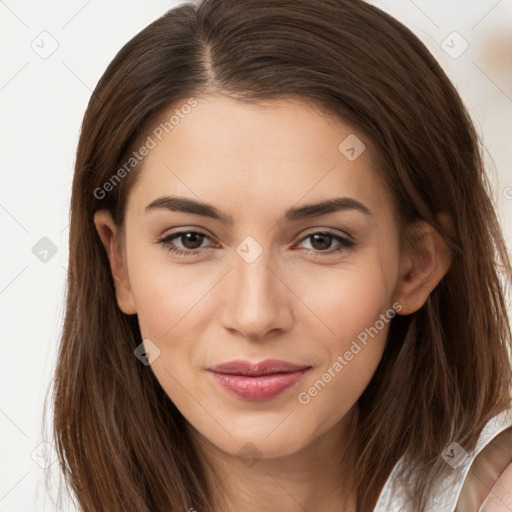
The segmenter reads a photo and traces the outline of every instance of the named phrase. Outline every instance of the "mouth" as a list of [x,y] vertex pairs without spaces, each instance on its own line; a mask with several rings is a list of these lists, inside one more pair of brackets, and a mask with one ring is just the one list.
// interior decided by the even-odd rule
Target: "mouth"
[[269,359],[258,363],[252,363],[240,360],[232,361],[211,367],[206,369],[212,374],[214,381],[230,394],[243,399],[253,401],[262,401],[275,397],[300,380],[312,367],[307,365],[299,365],[286,361]]

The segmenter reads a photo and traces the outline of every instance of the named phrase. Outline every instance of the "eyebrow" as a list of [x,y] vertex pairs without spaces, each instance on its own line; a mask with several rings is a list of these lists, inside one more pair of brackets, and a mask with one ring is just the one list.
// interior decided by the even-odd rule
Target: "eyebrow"
[[[287,210],[283,216],[278,222],[285,223],[328,214],[339,211],[356,210],[368,216],[373,216],[371,210],[362,203],[352,198],[346,197],[339,197],[304,206],[291,208]],[[234,221],[232,216],[220,211],[212,205],[187,198],[176,196],[164,196],[156,199],[146,206],[145,211],[147,213],[154,210],[163,209],[199,215],[221,221],[225,224],[232,225]]]

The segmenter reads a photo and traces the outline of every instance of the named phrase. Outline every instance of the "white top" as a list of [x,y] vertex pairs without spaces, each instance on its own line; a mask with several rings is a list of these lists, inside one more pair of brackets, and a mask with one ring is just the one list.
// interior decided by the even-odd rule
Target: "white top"
[[[490,441],[503,431],[512,426],[512,407],[491,418],[484,427],[479,437],[474,450],[468,453],[456,443],[452,443],[443,453],[443,457],[452,468],[451,472],[441,481],[437,483],[430,495],[426,508],[426,512],[454,512],[466,477],[475,458]],[[403,487],[398,483],[397,472],[403,462],[403,456],[397,463],[393,469],[381,492],[374,512],[415,512],[411,504],[407,502]]]

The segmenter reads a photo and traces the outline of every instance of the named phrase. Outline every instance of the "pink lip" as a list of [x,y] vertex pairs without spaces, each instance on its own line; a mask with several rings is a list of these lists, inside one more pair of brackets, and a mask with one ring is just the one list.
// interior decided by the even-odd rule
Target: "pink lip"
[[286,361],[271,359],[254,364],[247,361],[237,360],[207,368],[212,374],[215,381],[227,391],[236,396],[247,400],[256,401],[266,400],[276,396],[295,383],[299,381],[302,377],[311,367],[306,365],[297,365]]

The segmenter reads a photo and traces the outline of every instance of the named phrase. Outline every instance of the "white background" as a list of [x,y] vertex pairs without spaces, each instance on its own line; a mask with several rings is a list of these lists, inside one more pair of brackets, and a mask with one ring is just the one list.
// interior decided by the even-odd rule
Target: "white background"
[[[1,372],[0,423],[0,512],[16,512],[54,510],[44,493],[43,472],[37,463],[43,437],[42,413],[44,399],[52,378],[62,320],[68,252],[68,222],[71,180],[80,124],[91,92],[108,64],[123,45],[144,27],[178,3],[164,0],[141,1],[71,0],[57,2],[0,0],[0,234],[1,238],[0,301],[3,363]],[[512,0],[372,0],[374,4],[388,11],[412,29],[429,48],[455,83],[470,111],[486,146],[486,158],[497,207],[509,247],[512,243],[512,188],[512,123]],[[442,42],[456,30],[470,46],[456,60],[443,51]],[[33,246],[43,237],[50,238],[58,252],[44,264],[32,252]],[[56,51],[45,60],[32,48],[37,45],[51,48],[51,44],[58,44]],[[464,42],[455,39],[455,48]]]

